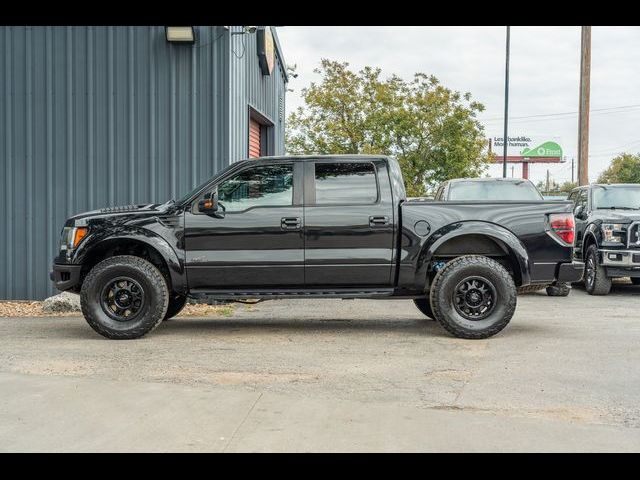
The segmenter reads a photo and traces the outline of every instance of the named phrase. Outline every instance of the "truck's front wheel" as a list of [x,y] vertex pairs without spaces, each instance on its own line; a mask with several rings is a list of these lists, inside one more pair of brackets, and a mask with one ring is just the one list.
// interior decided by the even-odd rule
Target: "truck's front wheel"
[[169,303],[169,294],[166,281],[161,272],[151,263],[140,257],[124,255],[111,257],[95,265],[84,280],[81,291],[81,309],[88,324],[98,333],[110,339],[133,339],[141,337],[151,331],[164,319]]
[[470,255],[459,257],[449,262],[435,276],[430,293],[431,303],[436,320],[448,331],[456,337],[470,339],[480,339],[490,337],[501,331],[510,321],[515,311],[517,300],[516,286],[510,274],[501,264],[487,257]]
[[599,265],[598,258],[598,251],[596,245],[592,245],[587,249],[584,279],[586,291],[591,295],[606,295],[610,292],[612,285],[612,280],[606,276],[606,270],[603,266]]

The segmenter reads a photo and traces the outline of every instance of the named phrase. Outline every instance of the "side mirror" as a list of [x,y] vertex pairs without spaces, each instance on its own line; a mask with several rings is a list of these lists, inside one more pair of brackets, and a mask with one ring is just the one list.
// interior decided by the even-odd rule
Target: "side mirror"
[[212,213],[217,212],[219,207],[218,198],[218,194],[217,190],[212,191],[214,192],[209,192],[205,195],[203,199],[198,202],[198,211],[202,213]]
[[583,219],[584,215],[584,209],[583,205],[579,205],[575,207],[574,212],[574,217],[581,219]]

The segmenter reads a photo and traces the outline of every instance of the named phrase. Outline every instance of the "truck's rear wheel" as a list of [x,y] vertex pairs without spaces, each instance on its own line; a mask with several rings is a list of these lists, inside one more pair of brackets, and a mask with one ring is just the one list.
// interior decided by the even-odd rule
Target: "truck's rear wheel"
[[515,311],[517,300],[516,286],[513,279],[506,269],[497,262],[487,257],[470,255],[459,257],[451,261],[437,273],[433,282],[430,295],[431,304],[435,318],[447,331],[460,338],[479,339],[490,337],[501,331],[510,321]]
[[186,304],[187,298],[185,295],[176,294],[170,296],[168,307],[163,321],[169,320],[179,314]]
[[591,295],[606,295],[610,292],[612,284],[612,280],[606,276],[606,269],[598,263],[598,253],[596,245],[592,245],[587,249],[584,279],[586,291]]
[[97,264],[89,273],[83,283],[81,291],[81,309],[88,324],[98,333],[110,339],[133,339],[141,337],[155,328],[164,319],[169,302],[169,294],[167,284],[161,272],[151,263],[140,257],[124,255],[109,258]]
[[413,299],[415,305],[425,316],[431,320],[434,320],[434,315],[430,303],[430,299],[427,297],[423,298]]

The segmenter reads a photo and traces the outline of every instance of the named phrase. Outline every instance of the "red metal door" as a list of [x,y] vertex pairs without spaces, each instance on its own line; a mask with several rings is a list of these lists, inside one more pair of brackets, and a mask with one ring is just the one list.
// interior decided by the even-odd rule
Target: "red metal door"
[[250,117],[249,126],[249,158],[256,158],[261,156],[261,125],[257,121]]

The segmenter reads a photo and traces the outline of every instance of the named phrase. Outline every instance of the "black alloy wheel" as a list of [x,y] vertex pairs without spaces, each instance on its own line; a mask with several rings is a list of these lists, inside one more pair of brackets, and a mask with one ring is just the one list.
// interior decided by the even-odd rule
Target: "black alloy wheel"
[[495,307],[496,295],[496,291],[494,286],[487,278],[476,276],[472,276],[464,279],[457,285],[453,294],[454,307],[459,314],[464,318],[474,321],[481,320],[489,316]]
[[101,295],[101,306],[105,313],[114,320],[123,322],[133,320],[143,310],[145,299],[144,291],[137,281],[128,277],[119,277],[107,283],[102,290]]

